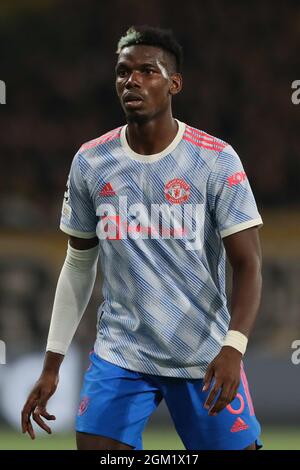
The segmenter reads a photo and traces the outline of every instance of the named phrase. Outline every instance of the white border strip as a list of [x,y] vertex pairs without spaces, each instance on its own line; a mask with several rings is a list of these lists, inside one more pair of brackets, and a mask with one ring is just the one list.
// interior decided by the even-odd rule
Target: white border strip
[[222,238],[224,238],[230,235],[254,226],[259,226],[259,229],[263,224],[261,217],[260,217],[256,219],[252,219],[248,221],[235,225],[220,232]]
[[79,238],[88,239],[93,238],[97,236],[95,232],[82,232],[74,230],[62,224],[60,224],[60,230],[69,235],[74,236]]

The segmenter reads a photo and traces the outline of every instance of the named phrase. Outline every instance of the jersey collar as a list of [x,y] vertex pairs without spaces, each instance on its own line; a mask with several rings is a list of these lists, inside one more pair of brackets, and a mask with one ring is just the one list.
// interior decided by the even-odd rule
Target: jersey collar
[[127,125],[124,125],[121,130],[120,139],[122,147],[125,152],[128,156],[134,160],[138,160],[138,161],[146,163],[150,163],[155,162],[161,159],[168,154],[169,154],[174,150],[181,140],[184,133],[186,125],[182,122],[176,119],[178,126],[178,130],[176,135],[172,142],[169,145],[169,146],[162,151],[158,153],[149,155],[145,155],[139,154],[132,150],[127,141],[126,134]]

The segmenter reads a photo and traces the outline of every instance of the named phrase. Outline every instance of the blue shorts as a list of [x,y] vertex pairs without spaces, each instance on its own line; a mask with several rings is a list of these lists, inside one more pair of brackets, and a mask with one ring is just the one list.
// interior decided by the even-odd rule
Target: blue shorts
[[151,375],[128,370],[106,361],[92,352],[90,356],[90,365],[85,374],[80,403],[76,421],[76,431],[108,437],[117,440],[138,450],[142,450],[142,434],[149,418],[161,401],[165,400],[176,429],[186,449],[191,450],[239,450],[245,448],[254,442],[259,446],[260,426],[255,416],[247,381],[243,367],[241,371],[241,381],[236,398],[216,416],[209,416],[207,411],[203,406],[209,392],[202,392],[203,379],[186,379]]

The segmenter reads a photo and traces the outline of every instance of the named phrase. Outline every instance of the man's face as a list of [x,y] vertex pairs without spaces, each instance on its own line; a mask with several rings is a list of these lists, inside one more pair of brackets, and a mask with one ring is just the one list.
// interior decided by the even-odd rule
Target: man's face
[[166,52],[157,47],[142,45],[136,45],[123,48],[119,55],[116,67],[116,90],[128,121],[146,122],[163,113],[171,105],[171,96],[179,92],[181,88],[181,76],[177,73],[172,73],[172,60]]

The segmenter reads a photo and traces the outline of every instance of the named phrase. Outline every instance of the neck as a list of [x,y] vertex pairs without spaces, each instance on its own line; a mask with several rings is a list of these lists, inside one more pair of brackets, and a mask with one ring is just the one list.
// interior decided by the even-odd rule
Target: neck
[[141,155],[149,155],[159,153],[169,146],[177,134],[178,128],[177,122],[175,120],[172,115],[171,110],[168,113],[161,116],[157,116],[150,121],[141,123],[135,122],[129,122],[127,129],[127,141],[132,150]]

